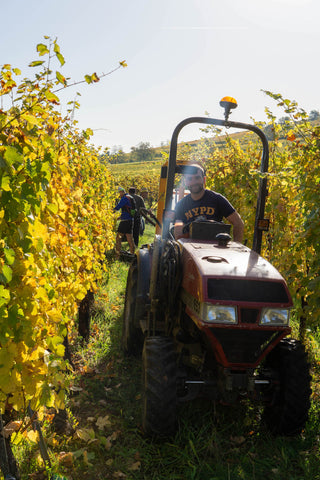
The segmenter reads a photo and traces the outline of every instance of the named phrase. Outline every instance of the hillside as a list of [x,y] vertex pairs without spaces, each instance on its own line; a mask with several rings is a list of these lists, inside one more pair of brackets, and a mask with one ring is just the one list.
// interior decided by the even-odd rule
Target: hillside
[[[150,164],[150,162],[163,163],[163,154],[168,154],[170,149],[170,144],[157,147],[147,147],[148,144],[141,142],[139,145],[144,147],[133,147],[133,151],[129,153],[121,152],[109,157],[110,164],[138,164],[142,162]],[[182,142],[178,143],[178,149],[186,147],[196,148],[201,142],[205,141],[207,145],[214,145],[218,148],[224,147],[227,138],[238,141],[243,144],[247,142],[249,138],[252,138],[253,133],[248,131],[230,132],[230,133],[218,135],[211,137],[203,137],[199,139]],[[281,132],[277,134],[277,140],[286,141],[288,132],[293,129],[299,133],[300,124],[303,129],[304,120],[300,122],[279,124],[281,127]],[[272,124],[270,124],[263,129],[269,141],[272,141],[274,136]],[[312,128],[320,125],[320,119],[309,122]],[[144,153],[138,161],[136,157],[139,156],[139,151]]]
[[[119,152],[119,153],[109,157],[109,161],[111,166],[112,171],[115,166],[126,165],[130,171],[142,163],[146,165],[161,165],[164,161],[164,155],[169,154],[170,144],[158,147],[152,147],[148,149],[149,155],[149,160],[143,160],[137,161],[132,159],[132,153]],[[210,145],[214,144],[218,148],[224,147],[227,137],[244,142],[245,138],[251,135],[251,132],[243,131],[245,132],[237,132],[226,135],[221,135],[210,138],[205,138],[206,142]],[[204,138],[201,139],[194,140],[178,143],[178,150],[187,147],[196,148]],[[114,171],[118,171],[116,167]]]

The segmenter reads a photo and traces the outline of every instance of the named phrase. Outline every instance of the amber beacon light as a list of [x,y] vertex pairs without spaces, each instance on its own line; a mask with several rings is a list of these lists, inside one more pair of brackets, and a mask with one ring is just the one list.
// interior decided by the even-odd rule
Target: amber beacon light
[[220,106],[224,108],[225,110],[225,120],[227,121],[231,112],[231,110],[236,108],[238,105],[237,106],[237,102],[233,97],[227,96],[225,97],[223,97],[220,101]]

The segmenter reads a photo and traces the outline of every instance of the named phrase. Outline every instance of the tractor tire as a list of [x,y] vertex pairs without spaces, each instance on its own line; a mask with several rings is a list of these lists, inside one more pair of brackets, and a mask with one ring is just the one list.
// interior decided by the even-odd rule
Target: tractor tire
[[145,338],[143,353],[143,399],[142,426],[146,436],[167,437],[175,433],[177,417],[177,371],[176,356],[172,339],[167,337],[155,336]]
[[129,269],[127,280],[124,311],[123,318],[122,341],[123,350],[127,354],[136,356],[141,355],[143,344],[143,335],[140,327],[136,325],[135,313],[136,307],[137,283],[138,272],[136,259],[134,260]]
[[266,367],[271,369],[274,374],[277,381],[273,388],[271,403],[265,407],[263,418],[271,433],[278,435],[291,436],[300,434],[303,429],[308,418],[308,413],[310,406],[310,397],[311,391],[310,384],[311,378],[309,372],[309,366],[306,353],[304,347],[299,341],[290,338],[282,340],[268,356],[266,360]]

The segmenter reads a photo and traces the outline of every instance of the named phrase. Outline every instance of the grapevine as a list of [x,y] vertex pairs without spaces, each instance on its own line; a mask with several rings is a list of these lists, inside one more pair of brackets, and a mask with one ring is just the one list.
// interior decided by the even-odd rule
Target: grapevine
[[[60,100],[55,93],[59,84],[67,85],[67,80],[57,70],[54,75],[51,69],[52,58],[56,58],[63,66],[64,60],[57,42],[47,38],[48,45],[40,44],[36,47],[40,57],[47,56],[47,64],[41,60],[34,61],[28,66],[42,70],[32,79],[25,79],[19,84],[20,70],[7,64],[2,67],[0,95],[12,106],[0,110],[0,298],[0,403],[2,412],[8,407],[24,411],[29,403],[35,411],[42,406],[62,408],[67,385],[65,372],[69,365],[64,358],[64,339],[76,316],[77,306],[89,290],[94,291],[105,270],[104,256],[114,243],[112,207],[113,180],[107,167],[100,162],[98,151],[89,145],[91,130],[80,132],[70,118],[70,110],[64,118],[57,108]],[[97,77],[89,76],[93,82]]]

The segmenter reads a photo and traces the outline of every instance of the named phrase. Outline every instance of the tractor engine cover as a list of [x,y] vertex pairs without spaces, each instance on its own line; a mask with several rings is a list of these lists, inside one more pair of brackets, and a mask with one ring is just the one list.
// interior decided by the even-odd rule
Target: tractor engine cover
[[216,240],[211,242],[193,239],[179,239],[182,250],[182,267],[183,271],[181,289],[181,299],[186,309],[186,313],[209,342],[217,360],[221,365],[227,368],[255,368],[266,354],[291,331],[287,321],[280,323],[265,320],[264,312],[287,312],[292,305],[292,300],[285,281],[278,271],[265,259],[249,248],[236,242],[230,242],[222,247]]

